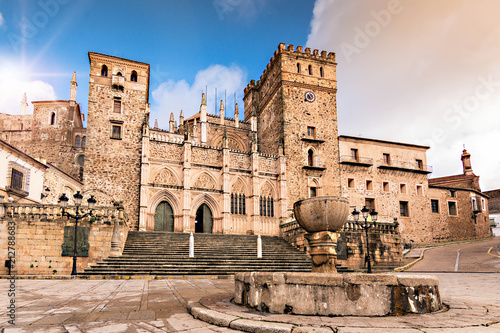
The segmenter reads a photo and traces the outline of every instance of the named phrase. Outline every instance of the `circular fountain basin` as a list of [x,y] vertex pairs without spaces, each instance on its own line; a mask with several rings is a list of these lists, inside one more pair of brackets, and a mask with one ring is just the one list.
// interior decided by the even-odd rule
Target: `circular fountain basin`
[[294,203],[294,213],[297,221],[302,228],[308,232],[311,233],[323,231],[337,231],[341,229],[346,222],[349,214],[349,206],[348,201],[346,198],[334,196],[322,196],[318,197],[314,197],[298,201]]
[[354,274],[299,273],[283,272],[278,273],[256,272],[249,272],[235,274],[235,287],[234,302],[263,312],[302,315],[341,316],[382,316],[429,313],[441,310],[443,306],[439,292],[439,281],[435,276],[427,275],[367,274]]

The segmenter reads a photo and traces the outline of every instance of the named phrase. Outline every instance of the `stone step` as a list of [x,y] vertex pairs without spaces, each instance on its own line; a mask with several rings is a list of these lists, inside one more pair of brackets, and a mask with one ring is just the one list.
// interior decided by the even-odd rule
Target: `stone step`
[[307,272],[311,270],[310,259],[304,254],[279,237],[262,236],[263,252],[263,258],[257,258],[257,236],[249,235],[195,234],[195,258],[189,258],[189,234],[183,233],[153,232],[136,232],[130,231],[122,255],[110,257],[85,270],[84,274],[95,275],[228,275],[238,272],[261,271],[286,271]]

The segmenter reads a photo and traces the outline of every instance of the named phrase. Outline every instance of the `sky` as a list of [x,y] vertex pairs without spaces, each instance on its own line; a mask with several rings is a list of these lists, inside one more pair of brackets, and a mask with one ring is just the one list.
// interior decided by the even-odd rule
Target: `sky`
[[243,115],[243,89],[251,79],[258,79],[280,42],[336,52],[338,85],[337,102],[340,134],[418,144],[430,146],[426,162],[434,168],[431,178],[462,173],[460,157],[464,145],[471,155],[474,172],[480,176],[482,190],[500,189],[500,151],[494,147],[500,140],[500,27],[497,16],[500,11],[500,1],[494,0],[225,0],[120,0],[97,1],[93,0],[0,0],[0,113],[18,114],[23,92],[27,93],[28,101],[69,98],[69,84],[73,71],[77,72],[78,90],[77,99],[86,113],[87,107],[89,64],[87,52],[97,52],[149,63],[151,67],[150,82],[151,126],[157,118],[160,128],[167,128],[171,112],[177,120],[181,109],[187,118],[199,110],[202,91],[208,91],[208,112],[216,113],[215,88],[218,100],[225,99],[227,116],[232,116],[235,98]]

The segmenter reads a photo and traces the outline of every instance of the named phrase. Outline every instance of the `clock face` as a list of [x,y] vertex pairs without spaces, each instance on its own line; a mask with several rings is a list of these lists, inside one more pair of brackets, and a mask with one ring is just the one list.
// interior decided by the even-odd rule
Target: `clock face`
[[315,99],[315,94],[311,91],[309,91],[305,93],[305,100],[309,102],[313,102]]

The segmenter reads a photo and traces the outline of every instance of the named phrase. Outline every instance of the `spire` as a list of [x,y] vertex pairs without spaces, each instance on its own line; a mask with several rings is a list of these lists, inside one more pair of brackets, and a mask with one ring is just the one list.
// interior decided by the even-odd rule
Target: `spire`
[[25,92],[23,95],[23,97],[21,103],[21,107],[20,114],[22,115],[26,115],[27,105],[28,107],[27,101],[27,97]]
[[464,147],[464,149],[462,153],[461,158],[463,166],[463,173],[466,175],[473,175],[473,171],[471,166],[471,162],[470,155]]
[[184,121],[183,110],[181,110],[179,120],[179,133],[182,134],[183,134],[185,129],[184,125]]
[[76,101],[77,84],[76,79],[76,72],[74,72],[71,80],[70,97],[70,101]]
[[158,128],[158,122],[156,118],[155,121],[154,128]]
[[205,95],[206,94],[202,93],[202,101],[200,107],[200,121],[202,122],[206,122],[207,120],[207,105]]
[[174,131],[174,116],[172,112],[170,116],[169,127],[169,132],[173,133]]
[[235,103],[235,110],[234,115],[235,123],[235,127],[239,127],[239,112],[238,105],[239,104]]
[[220,123],[223,124],[224,124],[224,116],[225,118],[224,111],[224,107],[223,100],[221,100],[220,103],[219,116],[220,114]]

